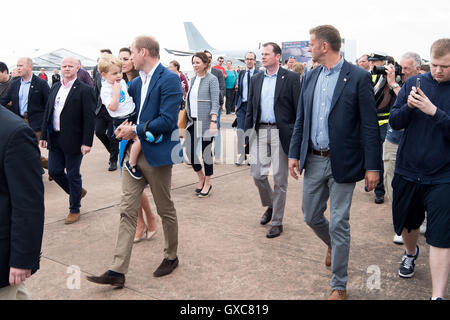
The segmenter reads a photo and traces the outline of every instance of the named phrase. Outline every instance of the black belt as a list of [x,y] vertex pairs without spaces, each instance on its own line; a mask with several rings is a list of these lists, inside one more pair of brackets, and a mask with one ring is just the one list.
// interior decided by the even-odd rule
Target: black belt
[[259,125],[268,125],[272,126],[276,125],[276,123],[272,123],[260,122]]
[[318,155],[324,157],[329,157],[330,153],[330,149],[326,150],[316,150],[312,148],[310,148],[310,152],[316,155]]

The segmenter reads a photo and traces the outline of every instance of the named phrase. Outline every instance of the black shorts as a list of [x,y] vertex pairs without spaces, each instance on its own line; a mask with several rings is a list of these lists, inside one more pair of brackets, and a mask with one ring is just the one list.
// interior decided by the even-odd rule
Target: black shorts
[[402,176],[395,174],[392,182],[393,192],[393,198],[392,209],[394,228],[396,234],[401,235],[403,228],[409,231],[418,229],[424,220],[426,210],[427,214],[427,229],[425,235],[427,243],[432,246],[440,248],[450,248],[450,183],[431,185],[420,184],[406,180]]

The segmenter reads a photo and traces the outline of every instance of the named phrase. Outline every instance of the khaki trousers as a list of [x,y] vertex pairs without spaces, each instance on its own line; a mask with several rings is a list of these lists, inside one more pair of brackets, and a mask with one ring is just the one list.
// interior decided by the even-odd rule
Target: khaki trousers
[[[147,184],[149,184],[159,216],[161,217],[163,230],[165,239],[164,256],[169,260],[173,260],[177,257],[178,237],[178,225],[176,211],[171,196],[171,188],[172,166],[156,167],[151,167],[148,163],[142,151],[138,158],[137,165],[144,177],[139,180],[133,178],[126,169],[123,170],[122,185],[122,191],[120,207],[120,221],[118,235],[112,264],[110,270],[120,273],[126,274],[128,270],[137,223],[138,211],[140,204],[142,193]],[[128,150],[125,161],[129,158],[129,148]]]
[[393,181],[395,167],[398,144],[392,143],[385,139],[383,146],[383,153],[384,175],[384,180],[385,188],[389,198],[392,202],[393,198],[392,179]]
[[19,284],[21,285],[13,286],[8,286],[1,288],[0,289],[0,300],[31,300],[31,298],[28,292],[24,283]]

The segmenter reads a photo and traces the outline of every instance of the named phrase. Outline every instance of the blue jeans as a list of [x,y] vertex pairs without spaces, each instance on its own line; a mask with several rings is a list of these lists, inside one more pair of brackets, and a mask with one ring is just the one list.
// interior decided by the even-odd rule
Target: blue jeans
[[83,156],[81,153],[81,145],[80,148],[80,152],[75,154],[66,154],[61,148],[59,139],[61,134],[52,132],[51,135],[51,148],[49,152],[48,172],[55,182],[69,195],[70,213],[80,213],[81,201],[82,180],[80,170],[81,163]]

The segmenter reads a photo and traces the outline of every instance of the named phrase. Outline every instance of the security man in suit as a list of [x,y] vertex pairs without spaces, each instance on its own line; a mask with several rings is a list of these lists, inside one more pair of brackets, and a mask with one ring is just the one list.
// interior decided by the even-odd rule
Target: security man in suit
[[90,152],[92,146],[95,124],[95,117],[94,112],[96,104],[93,89],[77,79],[77,61],[70,56],[62,60],[61,68],[62,80],[52,87],[46,107],[40,144],[42,148],[49,148],[49,174],[60,187],[69,195],[70,211],[65,220],[65,224],[71,224],[77,222],[80,217],[81,198],[86,195],[86,190],[82,188],[82,180],[80,169],[83,156]]
[[[281,49],[276,43],[268,42],[263,45],[262,54],[262,63],[266,70],[257,74],[251,78],[250,92],[248,98],[248,104],[245,121],[245,130],[253,129],[254,133],[250,138],[251,174],[258,189],[263,207],[268,207],[260,220],[260,224],[264,225],[271,221],[271,227],[265,236],[269,238],[279,237],[283,230],[282,222],[284,214],[288,181],[288,154],[290,141],[296,117],[297,104],[300,91],[300,78],[298,74],[280,67]],[[269,170],[272,165],[274,180],[273,190],[268,180]]]
[[23,282],[39,269],[44,222],[44,186],[42,180],[42,169],[40,163],[40,154],[35,135],[32,129],[13,113],[0,105],[0,135],[1,139],[0,148],[0,300],[30,299],[28,292]]
[[[328,247],[325,264],[332,267],[331,289],[330,300],[346,300],[347,269],[350,246],[350,226],[349,222],[352,197],[356,182],[365,178],[367,189],[372,191],[379,182],[380,158],[381,147],[376,116],[375,101],[370,76],[368,72],[345,61],[340,54],[342,41],[338,30],[329,24],[310,29],[310,51],[314,60],[322,64],[309,72],[304,79],[298,107],[298,111],[289,151],[289,171],[296,180],[304,169],[302,209],[305,221]],[[330,221],[323,216],[330,197]]]
[[[48,83],[32,73],[33,63],[31,58],[24,57],[17,60],[17,68],[20,77],[13,80],[5,96],[0,98],[0,104],[5,106],[12,102],[11,110],[27,122],[34,131],[38,141],[40,140],[41,130],[45,109],[50,89]],[[41,167],[48,169],[48,161],[45,157],[41,156]]]
[[237,136],[238,140],[237,145],[237,150],[239,157],[235,164],[240,165],[245,161],[246,155],[248,152],[245,147],[246,144],[244,136],[245,123],[245,119],[248,105],[248,99],[250,88],[250,78],[259,72],[255,67],[256,65],[256,54],[253,52],[248,52],[245,56],[246,70],[239,73],[238,88],[236,100],[236,107],[235,109],[237,125]]

